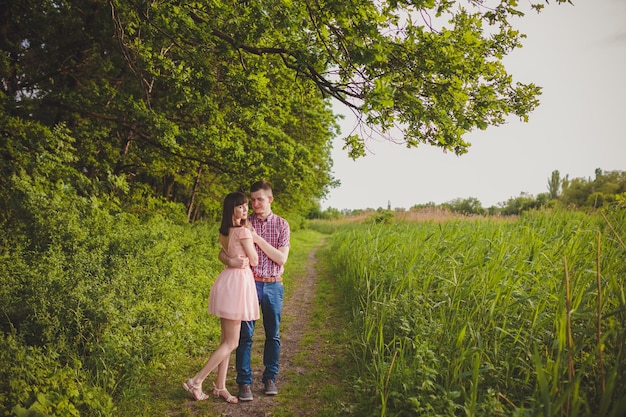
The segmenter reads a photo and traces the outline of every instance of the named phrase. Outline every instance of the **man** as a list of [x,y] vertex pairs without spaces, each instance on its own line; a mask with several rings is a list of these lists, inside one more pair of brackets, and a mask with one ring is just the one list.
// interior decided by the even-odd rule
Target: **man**
[[[253,229],[252,235],[259,257],[258,265],[252,268],[262,315],[265,334],[263,361],[265,367],[262,379],[266,396],[278,394],[276,383],[279,365],[280,341],[279,327],[284,294],[282,275],[288,257],[290,245],[290,227],[287,221],[271,211],[273,196],[271,185],[265,181],[258,181],[250,187],[250,200],[254,213],[248,217]],[[239,345],[236,351],[237,384],[239,385],[239,401],[253,401],[252,387],[251,353],[255,321],[241,322]],[[221,251],[219,257],[223,263],[232,267],[243,267],[241,259],[229,258]]]

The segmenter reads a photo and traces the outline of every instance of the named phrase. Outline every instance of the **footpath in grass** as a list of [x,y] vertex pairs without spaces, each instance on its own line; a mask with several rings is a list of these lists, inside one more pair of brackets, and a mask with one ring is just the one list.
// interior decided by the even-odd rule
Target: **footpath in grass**
[[[191,400],[181,386],[182,382],[202,366],[207,357],[189,358],[181,357],[176,362],[166,366],[161,375],[154,378],[152,400],[147,402],[149,410],[143,409],[143,415],[191,416],[268,417],[314,416],[331,417],[349,415],[353,402],[349,368],[348,337],[345,333],[343,323],[345,322],[333,280],[323,260],[317,258],[318,250],[323,247],[326,235],[310,230],[302,230],[293,234],[290,254],[285,273],[285,299],[281,329],[281,368],[277,383],[280,393],[276,396],[265,396],[262,392],[261,375],[263,371],[262,354],[264,336],[261,320],[257,324],[253,349],[252,366],[255,380],[253,386],[254,400],[246,403],[229,404],[214,398],[199,403]],[[237,391],[233,353],[227,378],[227,387],[235,396]],[[204,391],[210,394],[214,373],[204,383]],[[216,346],[209,346],[207,350],[209,355]]]

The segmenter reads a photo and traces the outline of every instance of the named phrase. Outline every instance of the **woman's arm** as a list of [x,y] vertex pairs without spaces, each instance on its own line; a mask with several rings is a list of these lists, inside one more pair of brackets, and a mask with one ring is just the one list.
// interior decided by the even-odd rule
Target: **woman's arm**
[[252,234],[254,242],[270,259],[280,266],[284,265],[288,258],[289,251],[289,247],[282,247],[276,248],[267,242],[264,238],[259,235],[254,231],[252,231]]
[[244,249],[247,255],[250,267],[251,266],[257,266],[258,262],[258,255],[256,250],[254,246],[254,243],[252,238],[245,238],[240,240]]

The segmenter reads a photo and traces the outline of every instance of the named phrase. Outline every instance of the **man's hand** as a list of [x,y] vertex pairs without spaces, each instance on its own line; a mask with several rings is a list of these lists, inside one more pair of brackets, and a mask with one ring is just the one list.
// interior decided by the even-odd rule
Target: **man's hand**
[[237,257],[229,258],[229,266],[235,268],[242,268],[242,269],[250,267],[249,262],[249,258],[244,256],[239,256],[241,257]]
[[228,257],[222,248],[219,254],[219,260],[224,264],[229,267],[236,268],[249,268],[249,259],[244,256],[232,257]]

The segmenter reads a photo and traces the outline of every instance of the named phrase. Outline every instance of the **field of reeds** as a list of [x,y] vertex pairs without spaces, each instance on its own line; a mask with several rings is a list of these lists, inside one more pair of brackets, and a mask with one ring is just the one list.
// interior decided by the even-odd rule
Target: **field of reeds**
[[356,368],[354,382],[360,400],[358,416],[620,416],[626,408],[626,302],[625,298],[626,254],[626,215],[623,209],[593,214],[566,211],[528,213],[512,221],[486,219],[413,222],[394,221],[350,223],[334,228],[323,222],[311,225],[322,230],[334,229],[321,255],[327,258],[352,318],[349,329],[354,335],[350,346]]

